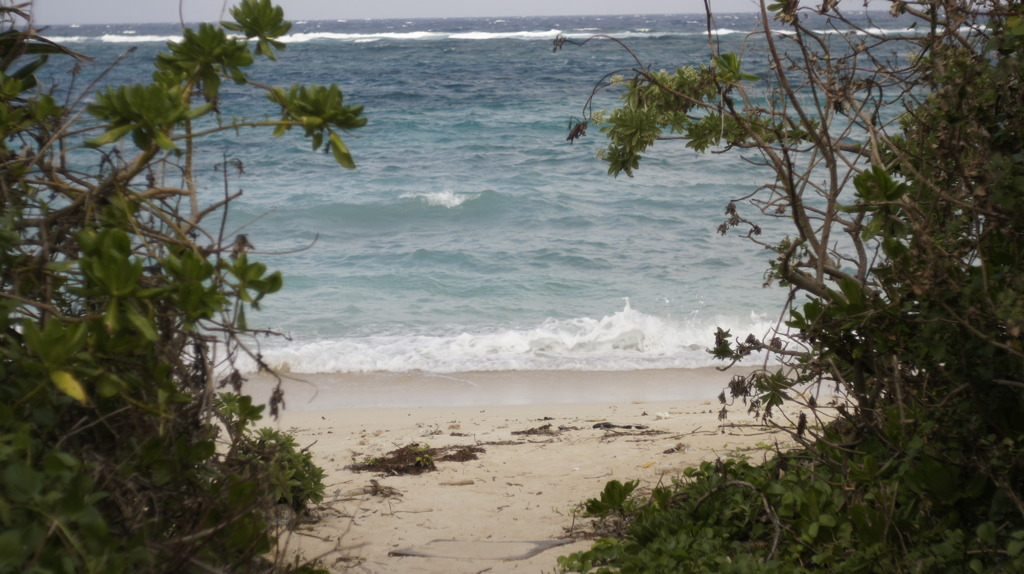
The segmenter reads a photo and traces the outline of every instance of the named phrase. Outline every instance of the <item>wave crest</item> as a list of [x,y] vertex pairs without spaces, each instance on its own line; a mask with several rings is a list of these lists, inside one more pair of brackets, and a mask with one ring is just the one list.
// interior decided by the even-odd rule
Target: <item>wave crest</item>
[[[768,332],[774,323],[765,316],[754,313],[745,318],[720,316],[700,321],[666,319],[634,310],[627,301],[623,310],[601,318],[549,319],[533,329],[500,329],[471,333],[396,335],[335,338],[291,343],[280,347],[263,349],[262,358],[272,369],[304,374],[327,373],[427,372],[444,373],[483,371],[625,371],[643,369],[696,368],[719,364],[705,351],[712,346],[715,325],[731,330],[735,334],[751,332],[759,336]],[[255,370],[255,365],[240,365],[246,370]]]
[[400,196],[401,199],[415,199],[420,201],[431,207],[439,207],[454,208],[460,206],[469,201],[479,198],[481,193],[457,193],[450,189],[446,189],[439,192],[413,193],[407,193]]

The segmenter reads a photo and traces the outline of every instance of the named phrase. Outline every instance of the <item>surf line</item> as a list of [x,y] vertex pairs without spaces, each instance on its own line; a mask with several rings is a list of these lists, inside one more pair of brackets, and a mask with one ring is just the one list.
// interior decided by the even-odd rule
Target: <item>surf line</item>
[[439,373],[434,372],[430,372],[429,376],[447,379],[455,381],[466,384],[475,388],[480,388],[478,384],[470,380]]

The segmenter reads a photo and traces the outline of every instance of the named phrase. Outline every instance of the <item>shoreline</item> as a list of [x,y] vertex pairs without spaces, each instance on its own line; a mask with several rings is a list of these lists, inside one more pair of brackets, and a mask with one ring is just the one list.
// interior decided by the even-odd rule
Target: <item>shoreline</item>
[[[316,374],[280,373],[287,408],[290,412],[348,408],[396,408],[442,406],[497,406],[553,404],[586,404],[641,400],[646,401],[702,400],[716,397],[734,376],[751,372],[754,367],[734,367],[723,372],[712,366],[690,369],[659,369],[624,371],[492,371],[436,373],[418,371],[406,373],[348,373]],[[273,376],[265,373],[244,375],[247,380],[242,390],[258,403],[265,403],[277,382]]]
[[[307,397],[297,398],[286,384],[287,407],[277,421],[263,421],[293,435],[326,472],[324,503],[314,511],[315,523],[303,525],[285,541],[288,551],[309,559],[319,557],[330,572],[491,573],[557,571],[556,557],[589,548],[593,541],[571,539],[568,532],[587,522],[578,512],[579,504],[599,494],[608,480],[639,480],[641,490],[668,483],[689,467],[728,456],[770,457],[776,440],[787,438],[758,425],[740,404],[730,406],[728,420],[720,421],[718,395],[733,373],[710,369],[675,372],[577,373],[462,373],[455,377],[412,375],[380,378],[317,376],[306,379]],[[459,461],[436,461],[436,471],[415,475],[360,472],[352,467],[411,444],[439,449],[475,447],[477,457]],[[422,404],[424,392],[413,392],[408,385],[425,384],[429,392],[453,391],[440,395],[442,404]],[[338,398],[331,391],[353,392],[345,407],[323,408]],[[314,386],[334,384],[327,390]]]

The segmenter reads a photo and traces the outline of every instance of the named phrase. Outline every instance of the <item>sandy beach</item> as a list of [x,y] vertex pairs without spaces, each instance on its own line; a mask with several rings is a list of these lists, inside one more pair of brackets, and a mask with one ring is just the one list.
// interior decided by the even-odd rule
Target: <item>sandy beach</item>
[[[320,557],[331,572],[396,572],[451,573],[556,572],[556,557],[587,548],[590,542],[571,539],[586,521],[576,513],[579,503],[598,495],[608,480],[639,480],[642,489],[669,482],[687,467],[740,452],[759,460],[777,438],[755,423],[741,404],[731,406],[726,421],[719,421],[721,406],[716,397],[734,373],[702,369],[615,373],[473,373],[454,375],[301,376],[285,382],[287,408],[278,421],[264,421],[292,433],[326,471],[327,500],[315,513],[317,522],[302,525],[287,546],[307,558]],[[354,466],[379,460],[408,444],[434,449],[435,471],[412,475],[357,470]],[[271,381],[257,378],[248,388],[258,400]],[[459,460],[442,460],[446,454]]]

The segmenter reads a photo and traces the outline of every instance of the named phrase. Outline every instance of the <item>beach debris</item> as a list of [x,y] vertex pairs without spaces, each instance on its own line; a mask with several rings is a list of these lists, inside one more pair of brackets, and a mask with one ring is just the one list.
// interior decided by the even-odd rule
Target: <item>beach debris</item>
[[645,469],[649,468],[657,464],[658,463],[654,461],[650,461],[641,465],[640,464],[640,468]]
[[346,469],[358,472],[368,471],[373,472],[379,472],[385,475],[417,475],[437,469],[435,462],[462,462],[478,459],[478,454],[486,451],[480,446],[453,446],[432,448],[424,444],[412,443],[378,457],[370,457],[360,463],[347,466]]
[[573,426],[559,425],[557,428],[550,424],[546,424],[541,426],[519,431],[512,431],[511,434],[520,436],[531,435],[557,436],[564,432],[576,430],[580,430],[579,427]]
[[360,497],[365,495],[378,496],[389,498],[402,497],[401,492],[392,487],[381,485],[376,479],[371,479],[369,485],[352,489],[342,492],[336,493],[336,499],[345,500]]
[[671,413],[665,412],[657,412],[659,413],[655,413],[655,420],[664,420],[671,419],[672,417]]
[[663,454],[686,453],[690,451],[689,446],[684,443],[680,442],[674,445],[663,452]]
[[429,425],[422,428],[419,433],[421,437],[435,436],[439,435],[443,433],[442,429],[437,425]]
[[462,446],[460,447],[447,447],[444,449],[438,449],[440,456],[436,459],[443,462],[464,462],[478,459],[478,454],[486,451],[480,446]]
[[457,540],[446,539],[438,539],[416,547],[390,551],[388,556],[438,558],[452,558],[472,560],[485,560],[506,561],[527,559],[544,551],[573,542],[573,539],[563,539],[532,541]]
[[440,482],[439,485],[446,486],[463,486],[474,485],[475,481],[471,479],[464,479],[466,480],[450,481],[444,482]]
[[364,430],[360,432],[360,439],[358,442],[359,445],[367,445],[371,443],[371,438],[376,437],[380,437],[383,433],[383,431],[379,429],[371,433]]
[[630,429],[645,430],[649,428],[645,425],[635,424],[630,424],[622,425],[616,424],[609,422],[601,422],[593,425],[593,428],[598,429]]
[[519,431],[512,431],[511,435],[555,435],[560,433],[549,423],[541,426]]

